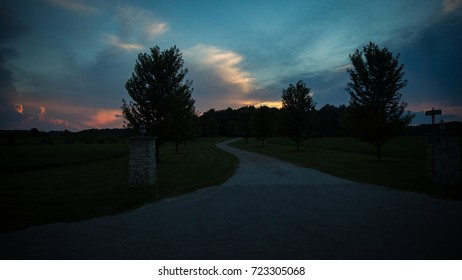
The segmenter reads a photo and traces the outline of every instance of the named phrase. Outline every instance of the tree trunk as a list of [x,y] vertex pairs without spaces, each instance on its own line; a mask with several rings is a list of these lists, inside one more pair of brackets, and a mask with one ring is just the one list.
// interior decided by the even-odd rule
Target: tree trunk
[[159,150],[160,152],[160,146],[158,142],[156,140],[155,145],[155,159],[156,163],[159,163],[160,159],[160,155]]

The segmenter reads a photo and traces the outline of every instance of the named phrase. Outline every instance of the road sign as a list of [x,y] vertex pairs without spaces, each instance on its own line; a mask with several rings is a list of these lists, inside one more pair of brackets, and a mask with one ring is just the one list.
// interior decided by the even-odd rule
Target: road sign
[[435,126],[434,128],[435,120],[435,115],[440,115],[442,114],[442,110],[435,110],[433,107],[432,110],[428,111],[425,112],[426,117],[427,116],[431,116],[432,118],[432,123],[433,135],[434,133]]
[[436,110],[432,108],[432,110],[428,111],[425,112],[425,115],[428,116],[440,115],[442,114],[442,110]]

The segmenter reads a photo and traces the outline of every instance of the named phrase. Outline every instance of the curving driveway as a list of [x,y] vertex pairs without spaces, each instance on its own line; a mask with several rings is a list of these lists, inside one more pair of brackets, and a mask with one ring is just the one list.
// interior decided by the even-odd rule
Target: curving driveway
[[462,259],[462,203],[440,200],[423,195],[392,190],[384,187],[356,183],[328,175],[315,170],[299,167],[268,157],[232,148],[225,142],[217,146],[237,156],[241,163],[234,176],[222,185],[203,189],[193,193],[152,204],[129,213],[74,223],[49,225],[0,235],[0,259],[266,259]]

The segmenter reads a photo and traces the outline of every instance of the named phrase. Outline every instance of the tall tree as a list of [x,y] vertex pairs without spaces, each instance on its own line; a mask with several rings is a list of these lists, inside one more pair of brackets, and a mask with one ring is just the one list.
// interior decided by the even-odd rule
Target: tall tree
[[144,53],[139,53],[132,76],[127,82],[125,86],[132,100],[128,103],[123,99],[122,111],[128,127],[138,128],[142,122],[146,125],[148,134],[156,136],[156,161],[159,162],[159,152],[161,145],[171,138],[175,138],[179,133],[185,120],[190,114],[194,112],[194,101],[191,96],[193,91],[192,87],[192,81],[187,80],[183,81],[188,71],[184,66],[184,62],[181,51],[175,46],[162,51],[158,46],[150,49],[150,54]]
[[300,142],[307,138],[313,133],[316,126],[315,123],[315,104],[310,93],[310,89],[306,84],[299,80],[296,85],[289,84],[288,88],[282,90],[282,107],[281,111],[282,117],[282,126],[285,133],[295,141],[298,152],[299,150]]
[[403,65],[398,63],[399,55],[395,56],[386,48],[381,48],[376,44],[370,42],[368,45],[364,46],[362,51],[358,49],[349,57],[354,69],[347,69],[351,81],[347,85],[346,91],[350,94],[350,100],[347,121],[347,127],[350,131],[358,140],[370,143],[376,147],[378,159],[381,160],[381,151],[383,146],[387,141],[400,134],[409,124],[414,116],[405,110],[407,104],[401,101],[402,94],[399,92],[408,84],[404,77]]

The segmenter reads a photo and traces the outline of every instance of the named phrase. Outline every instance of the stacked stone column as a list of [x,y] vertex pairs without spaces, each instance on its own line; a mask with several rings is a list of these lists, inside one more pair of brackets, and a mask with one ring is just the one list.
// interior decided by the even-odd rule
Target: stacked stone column
[[429,143],[427,152],[428,156],[428,173],[433,182],[439,184],[459,184],[461,179],[460,166],[460,146],[458,137],[452,136],[441,135],[439,136],[433,136],[429,138]]
[[156,179],[155,145],[155,137],[137,137],[130,139],[129,150],[129,187],[137,188],[142,187],[149,187],[155,185]]

